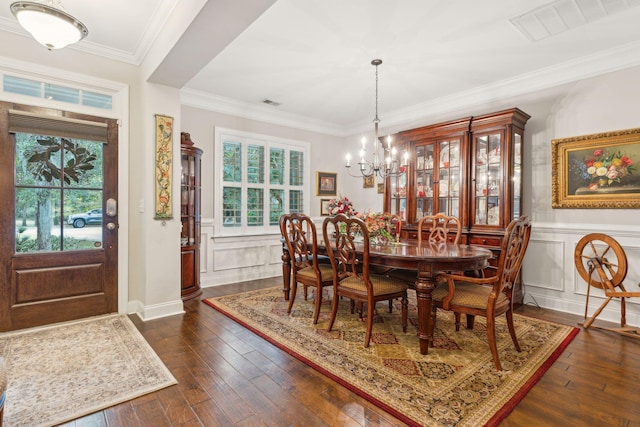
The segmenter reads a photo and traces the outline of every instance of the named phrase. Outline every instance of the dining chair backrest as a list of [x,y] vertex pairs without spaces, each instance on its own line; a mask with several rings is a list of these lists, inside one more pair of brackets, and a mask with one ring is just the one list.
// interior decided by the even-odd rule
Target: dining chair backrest
[[[326,218],[323,223],[323,238],[326,246],[330,246],[327,251],[334,271],[336,274],[334,279],[338,281],[350,276],[362,279],[367,285],[367,287],[371,287],[369,276],[369,234],[365,223],[361,220],[355,217],[348,217],[342,214]],[[359,259],[356,249],[356,242],[360,237],[362,240],[362,254]]]
[[453,238],[452,243],[456,244],[460,242],[462,227],[458,218],[454,216],[449,216],[443,213],[439,213],[422,217],[418,223],[418,241],[422,241],[423,229],[429,230],[428,242],[447,242],[450,234]]
[[521,267],[531,235],[531,224],[528,216],[521,216],[520,218],[511,222],[505,231],[504,237],[501,246],[501,250],[497,265],[496,275],[499,279],[499,290],[503,292],[506,288],[510,294],[521,268]]
[[[281,215],[279,223],[281,234],[285,241],[291,258],[293,268],[298,270],[310,266],[314,265],[313,259],[317,259],[318,248],[317,245],[317,233],[315,225],[309,216],[299,213],[290,213]],[[311,245],[311,251],[308,249]]]

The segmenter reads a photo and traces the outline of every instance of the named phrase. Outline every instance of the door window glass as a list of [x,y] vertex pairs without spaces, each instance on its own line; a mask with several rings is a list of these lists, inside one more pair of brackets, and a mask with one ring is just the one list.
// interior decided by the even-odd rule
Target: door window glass
[[16,245],[15,252],[19,253],[94,249],[102,247],[102,223],[103,165],[102,143],[23,133],[16,133],[15,167],[16,221]]

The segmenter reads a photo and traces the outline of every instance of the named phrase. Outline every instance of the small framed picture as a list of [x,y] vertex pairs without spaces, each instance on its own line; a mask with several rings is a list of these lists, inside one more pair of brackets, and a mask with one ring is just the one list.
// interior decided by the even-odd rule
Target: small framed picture
[[321,216],[329,216],[328,208],[329,208],[330,203],[330,199],[321,199],[320,202],[320,212]]
[[377,190],[378,194],[383,194],[384,192],[384,183],[380,183],[378,184],[377,185]]
[[337,174],[329,172],[317,172],[317,189],[316,196],[335,196],[337,193]]
[[367,176],[363,177],[363,188],[373,188],[375,184],[375,179],[374,175],[370,175],[372,176]]

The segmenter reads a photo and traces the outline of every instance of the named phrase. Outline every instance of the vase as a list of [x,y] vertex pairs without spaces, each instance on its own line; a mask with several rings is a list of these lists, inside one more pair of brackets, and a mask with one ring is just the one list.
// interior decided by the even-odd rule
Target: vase
[[372,236],[373,243],[377,245],[385,245],[389,243],[389,239],[381,234],[377,234],[379,235]]

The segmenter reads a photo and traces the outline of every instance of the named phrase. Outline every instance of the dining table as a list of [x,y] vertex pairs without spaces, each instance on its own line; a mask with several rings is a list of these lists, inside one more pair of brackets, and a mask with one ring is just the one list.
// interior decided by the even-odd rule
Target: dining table
[[[408,240],[393,241],[383,244],[370,244],[369,251],[369,264],[392,268],[416,271],[415,288],[417,303],[418,330],[417,334],[419,341],[421,354],[427,354],[429,346],[433,343],[434,321],[432,314],[433,307],[431,294],[435,286],[435,279],[437,275],[444,272],[461,271],[478,271],[487,267],[493,254],[490,250],[479,246],[441,242],[437,243],[424,240]],[[283,246],[283,286],[284,298],[288,301],[290,288],[291,272],[291,259],[285,244]],[[327,255],[327,247],[322,239],[318,240],[318,254]],[[362,242],[356,242],[356,251],[361,254],[364,248]]]

